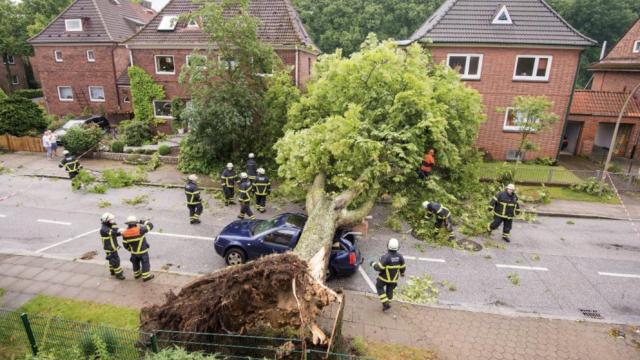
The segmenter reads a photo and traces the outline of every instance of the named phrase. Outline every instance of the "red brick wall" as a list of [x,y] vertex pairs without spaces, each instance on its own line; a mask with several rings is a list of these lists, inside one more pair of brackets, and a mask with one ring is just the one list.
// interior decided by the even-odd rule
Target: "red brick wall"
[[[614,117],[608,117],[584,115],[572,115],[568,118],[571,121],[583,122],[583,126],[576,150],[577,155],[587,156],[591,155],[595,141],[598,129],[600,123],[604,123],[615,124],[617,119]],[[638,118],[623,117],[621,124],[629,124],[633,126],[625,152],[625,156],[629,157],[639,135],[640,129]]]
[[[18,77],[19,85],[13,85],[14,90],[20,89],[27,88],[27,82],[25,70],[25,65],[22,57],[18,56],[14,56],[14,65],[9,64],[11,75],[15,75]],[[7,94],[11,92],[11,88],[9,84],[9,78],[7,77],[7,73],[5,64],[0,60],[0,88]]]
[[[477,89],[482,96],[487,119],[481,126],[477,142],[477,146],[489,152],[494,159],[505,159],[507,151],[517,149],[521,134],[503,130],[504,118],[504,113],[497,110],[498,107],[508,107],[512,102],[515,96],[536,96],[545,95],[554,103],[552,111],[562,119],[548,129],[538,134],[530,135],[530,139],[538,144],[540,151],[527,153],[527,159],[533,159],[537,157],[556,157],[565,121],[566,112],[568,107],[580,54],[580,50],[558,49],[500,48],[466,47],[462,48],[446,47],[432,47],[433,58],[437,63],[446,62],[448,53],[475,54],[483,54],[483,62],[480,80],[466,80],[467,85]],[[553,56],[549,80],[544,82],[520,81],[513,80],[513,76],[517,55],[530,55]]]
[[591,88],[593,90],[619,92],[630,92],[640,81],[640,72],[595,72]]
[[[108,45],[80,45],[58,46],[34,46],[34,55],[31,59],[34,69],[38,72],[45,98],[45,103],[49,113],[61,116],[72,114],[78,115],[83,112],[85,107],[90,107],[95,114],[102,112],[111,113],[120,112],[119,101],[115,81],[116,75],[114,57],[121,57],[123,53],[120,49],[116,55],[116,44]],[[105,102],[91,102],[89,96],[89,86],[103,86],[105,94]],[[69,102],[59,101],[57,86],[72,86],[74,93],[74,100]],[[94,51],[96,62],[88,62],[86,52],[90,49]],[[62,51],[63,62],[55,62],[54,50]]]

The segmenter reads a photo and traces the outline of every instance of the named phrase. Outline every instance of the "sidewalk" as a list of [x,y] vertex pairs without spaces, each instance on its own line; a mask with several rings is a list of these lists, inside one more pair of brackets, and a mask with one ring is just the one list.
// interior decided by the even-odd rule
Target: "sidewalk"
[[[557,320],[524,316],[505,316],[398,303],[389,312],[383,313],[376,295],[354,292],[347,292],[342,334],[351,337],[360,336],[368,340],[394,343],[431,350],[437,354],[439,359],[578,359],[582,360],[631,359],[640,359],[640,348],[630,339],[634,329],[622,329],[629,335],[624,339],[609,336],[610,329],[621,327],[604,323]],[[0,255],[0,287],[8,291],[4,297],[6,307],[17,307],[38,293],[130,307],[139,307],[164,301],[164,293],[170,289],[176,290],[194,278],[190,276],[162,273],[156,273],[156,279],[148,283],[133,280],[119,281],[109,277],[104,266],[92,263],[66,261],[39,257]],[[125,273],[130,277],[130,270]]]
[[[543,216],[555,216],[585,218],[596,218],[622,220],[628,220],[627,213],[622,205],[605,204],[562,200],[553,200],[550,204],[537,206],[536,209],[537,214]],[[627,204],[625,198],[625,204],[633,220],[640,220],[640,204],[635,203]]]

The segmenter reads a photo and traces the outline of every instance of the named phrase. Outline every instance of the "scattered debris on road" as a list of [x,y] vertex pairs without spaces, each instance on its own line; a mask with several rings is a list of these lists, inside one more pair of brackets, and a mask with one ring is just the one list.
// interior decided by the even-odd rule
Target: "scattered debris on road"
[[411,276],[405,285],[400,287],[398,291],[398,299],[412,303],[423,304],[434,303],[438,300],[439,290],[437,286],[430,275],[426,274],[420,277],[416,276]]
[[148,195],[144,194],[142,195],[138,195],[130,199],[125,199],[127,198],[122,199],[123,203],[131,206],[135,206],[143,204],[147,204],[149,199]]
[[509,273],[507,276],[509,280],[510,280],[513,285],[519,286],[520,282],[520,278],[518,274],[516,273]]
[[78,259],[85,260],[90,260],[94,258],[94,257],[98,255],[97,251],[90,251],[85,253]]

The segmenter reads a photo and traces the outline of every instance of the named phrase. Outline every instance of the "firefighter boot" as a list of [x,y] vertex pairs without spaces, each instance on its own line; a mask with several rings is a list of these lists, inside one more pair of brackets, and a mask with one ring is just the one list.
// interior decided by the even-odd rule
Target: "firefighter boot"
[[152,274],[147,277],[143,278],[143,281],[146,282],[151,280],[154,279],[155,276]]
[[125,280],[125,278],[123,274],[121,273],[119,273],[115,275],[115,278],[119,280]]
[[383,302],[383,311],[385,311],[385,312],[391,308],[391,306],[389,302],[385,302],[384,304]]

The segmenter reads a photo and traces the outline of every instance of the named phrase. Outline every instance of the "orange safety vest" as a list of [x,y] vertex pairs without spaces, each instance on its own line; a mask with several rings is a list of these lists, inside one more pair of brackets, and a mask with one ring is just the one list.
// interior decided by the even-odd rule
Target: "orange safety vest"
[[432,169],[435,164],[435,160],[433,156],[431,154],[427,153],[427,155],[426,153],[422,162],[421,170],[428,173],[432,171]]

